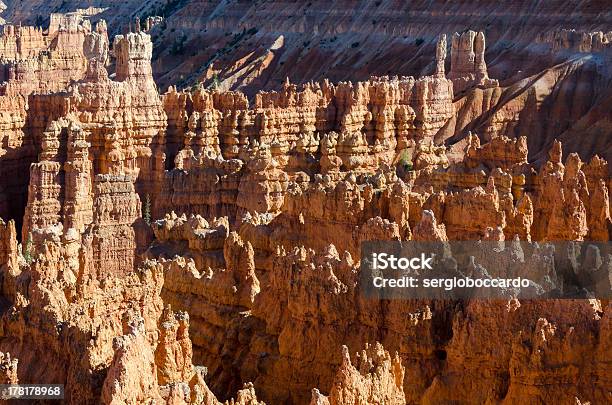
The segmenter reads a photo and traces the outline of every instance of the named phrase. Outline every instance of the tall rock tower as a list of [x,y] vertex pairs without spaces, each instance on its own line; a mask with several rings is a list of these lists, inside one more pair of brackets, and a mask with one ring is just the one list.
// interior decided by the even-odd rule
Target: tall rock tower
[[92,164],[89,158],[89,150],[90,144],[86,139],[86,133],[75,123],[71,123],[68,129],[70,142],[68,143],[67,154],[67,159],[64,165],[65,178],[64,225],[67,229],[72,228],[76,229],[79,233],[83,232],[86,226],[92,223],[93,219]]
[[445,62],[447,54],[447,42],[445,34],[441,34],[438,40],[436,47],[436,69],[435,76],[441,78],[445,77]]
[[94,181],[93,224],[85,238],[91,248],[93,269],[98,275],[108,273],[119,275],[133,270],[136,251],[136,243],[134,225],[140,217],[141,211],[141,201],[134,188],[135,176],[126,173],[125,156],[117,142],[113,142],[111,150],[106,152],[108,156],[106,160],[108,164],[103,168],[103,174],[96,175]]
[[144,32],[130,33],[116,36],[113,46],[116,59],[116,81],[123,81],[144,76],[152,78],[151,60],[153,47],[150,36]]
[[453,34],[451,46],[451,68],[449,74],[449,78],[453,81],[454,93],[457,94],[473,86],[483,85],[490,86],[494,86],[498,84],[497,80],[489,79],[485,59],[485,37],[483,32],[477,32],[470,30],[461,34],[457,33]]

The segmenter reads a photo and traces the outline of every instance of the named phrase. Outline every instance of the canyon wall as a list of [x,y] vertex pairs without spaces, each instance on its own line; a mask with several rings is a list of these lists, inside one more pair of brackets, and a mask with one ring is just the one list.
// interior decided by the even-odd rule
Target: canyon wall
[[446,0],[405,2],[390,0],[363,2],[352,0],[337,2],[318,0],[303,2],[271,0],[252,2],[231,2],[200,0],[124,1],[111,5],[102,0],[64,2],[59,0],[29,0],[20,2],[9,1],[2,17],[14,24],[33,25],[38,21],[46,22],[51,13],[65,13],[81,7],[80,13],[94,20],[101,18],[107,20],[113,34],[123,33],[137,15],[143,23],[150,18],[163,17],[163,21],[151,31],[157,49],[153,65],[157,80],[163,88],[180,81],[185,85],[193,85],[200,79],[210,85],[215,77],[219,78],[224,89],[241,89],[253,96],[260,88],[279,89],[287,76],[300,84],[327,78],[334,82],[350,80],[367,80],[370,75],[423,75],[432,73],[431,55],[439,35],[470,30],[485,33],[490,77],[515,81],[532,75],[559,63],[558,53],[542,53],[542,48],[533,44],[542,36],[549,36],[561,30],[575,29],[586,33],[602,31],[604,36],[611,30],[608,4],[604,1],[558,0],[536,3],[530,0],[513,1],[512,5],[486,0],[458,3]]
[[[21,29],[43,38],[31,44],[32,59],[57,58],[68,67],[47,63],[7,79],[0,103],[3,142],[0,151],[0,381],[66,384],[66,403],[138,404],[147,402],[257,405],[261,403],[361,404],[529,402],[559,403],[606,402],[610,397],[611,309],[609,299],[611,258],[607,251],[573,254],[574,277],[601,277],[601,290],[591,299],[404,300],[368,298],[360,275],[361,243],[368,240],[403,241],[493,241],[499,249],[474,258],[472,272],[484,272],[496,263],[519,259],[517,241],[609,241],[612,230],[609,158],[610,134],[604,105],[588,101],[571,109],[566,125],[583,113],[594,120],[555,128],[537,125],[539,110],[567,114],[559,105],[579,98],[580,84],[606,75],[588,61],[600,54],[600,45],[582,49],[580,60],[510,84],[497,80],[485,62],[485,38],[480,30],[437,36],[428,60],[434,68],[424,76],[374,76],[362,81],[311,81],[298,85],[285,78],[277,91],[261,91],[252,95],[220,88],[171,89],[160,95],[154,77],[154,27],[145,33],[138,24],[109,42],[104,21],[94,26],[79,13],[52,16],[48,32]],[[526,261],[544,262],[544,252],[536,250]],[[547,94],[559,103],[543,100]]]
[[[527,162],[526,138],[514,141],[500,137],[482,147],[476,137],[472,137],[463,163],[455,166],[453,172],[437,172],[428,167],[398,178],[394,170],[357,175],[349,171],[314,176],[314,181],[289,180],[280,210],[263,213],[252,211],[245,214],[236,234],[230,232],[231,217],[208,221],[201,217],[175,213],[153,223],[156,240],[147,255],[165,260],[172,278],[167,278],[161,297],[192,315],[194,355],[209,365],[213,390],[232,392],[242,380],[253,380],[263,399],[303,404],[310,395],[310,386],[331,387],[335,378],[333,371],[341,362],[339,342],[357,352],[364,341],[380,341],[391,350],[398,351],[407,372],[403,387],[407,402],[450,400],[471,401],[479,391],[478,402],[500,400],[508,395],[544,401],[567,401],[569,397],[558,388],[517,388],[545,380],[555,387],[564,372],[550,376],[549,364],[563,364],[579,370],[607,368],[594,356],[609,345],[608,341],[576,338],[569,351],[583,353],[574,358],[555,359],[554,348],[539,366],[527,366],[516,375],[509,368],[517,356],[530,356],[531,335],[551,321],[565,333],[589,334],[591,329],[607,328],[597,303],[574,301],[501,301],[464,303],[467,307],[452,301],[393,301],[382,303],[364,298],[357,272],[361,240],[513,240],[609,240],[610,220],[607,170],[598,159],[584,165],[574,153],[562,164],[561,145],[556,143],[544,168],[538,173]],[[593,387],[588,383],[570,395],[601,399],[605,394],[605,384]],[[489,333],[508,335],[507,339],[490,338],[489,348],[468,341]],[[463,387],[474,387],[473,375],[482,383],[475,392]],[[527,338],[517,347],[510,335]],[[588,378],[578,370],[571,381]],[[233,362],[218,361],[229,356]],[[564,313],[579,317],[570,320]],[[332,346],[336,351],[320,350]]]
[[56,105],[46,106],[47,111],[36,112],[39,101],[36,96],[64,91],[73,80],[79,80],[85,77],[88,58],[95,58],[106,64],[108,57],[108,39],[104,22],[100,22],[93,31],[90,22],[68,18],[50,34],[34,27],[4,25],[3,33],[0,37],[0,104],[2,133],[0,137],[0,176],[4,179],[1,186],[5,200],[0,203],[0,216],[15,218],[21,225],[21,219],[27,198],[29,164],[37,161],[36,157],[41,151],[42,133],[49,122],[64,115],[64,98],[56,99]]

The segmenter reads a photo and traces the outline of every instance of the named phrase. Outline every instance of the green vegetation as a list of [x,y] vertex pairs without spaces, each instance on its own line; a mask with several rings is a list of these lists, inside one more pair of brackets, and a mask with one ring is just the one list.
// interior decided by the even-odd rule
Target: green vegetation
[[411,171],[413,168],[410,155],[405,149],[400,156],[400,158],[398,162],[399,166],[403,168],[406,171]]
[[158,15],[163,17],[166,18],[170,15],[174,13],[185,1],[183,0],[169,0],[168,2],[156,10],[154,15]]
[[146,224],[149,225],[151,224],[151,202],[149,194],[146,194],[145,201],[145,203],[143,211],[143,218]]
[[220,86],[220,80],[217,73],[215,73],[212,78],[211,83],[208,87],[208,89],[213,90],[217,90]]
[[164,29],[166,28],[165,19],[178,10],[187,0],[169,0],[164,4],[153,3],[158,5],[155,7],[151,7],[147,8],[139,14],[139,16],[141,23],[141,29],[144,29],[145,25],[145,22],[148,17],[159,16],[163,17],[164,21],[162,22],[163,26],[160,28]]
[[177,55],[183,53],[183,52],[185,48],[185,43],[187,39],[187,36],[183,33],[175,39],[175,40],[171,47],[169,52],[173,55]]
[[26,242],[23,254],[25,260],[27,264],[31,264],[33,260],[32,251],[32,236],[30,232],[26,241]]
[[41,15],[37,15],[35,23],[35,26],[40,27],[42,28],[44,24],[44,19]]

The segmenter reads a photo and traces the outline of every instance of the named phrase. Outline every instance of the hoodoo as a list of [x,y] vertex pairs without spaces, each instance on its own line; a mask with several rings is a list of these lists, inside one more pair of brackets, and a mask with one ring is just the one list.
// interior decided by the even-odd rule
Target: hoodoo
[[[333,4],[329,2],[125,1],[78,10],[70,1],[0,3],[0,309],[0,383],[22,388],[21,400],[43,399],[23,390],[35,383],[62,388],[55,398],[67,404],[298,404],[325,405],[447,403],[607,403],[612,395],[612,267],[610,195],[612,147],[610,63],[612,21],[603,6],[577,7],[578,2],[516,2],[512,6],[482,1],[451,5],[441,1],[414,2],[409,7],[386,1]],[[494,280],[528,280],[519,286],[507,284],[479,300],[442,291],[417,300],[388,289],[396,284],[376,280],[415,280],[424,275],[444,286],[440,263],[451,269],[454,289],[468,278],[482,289]],[[364,249],[372,243],[410,252],[397,274],[372,274]]]

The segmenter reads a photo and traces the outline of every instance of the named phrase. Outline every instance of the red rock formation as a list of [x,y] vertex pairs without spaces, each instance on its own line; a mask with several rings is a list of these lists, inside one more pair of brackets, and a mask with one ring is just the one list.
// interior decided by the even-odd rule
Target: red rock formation
[[405,404],[406,400],[403,391],[404,369],[396,352],[394,359],[379,343],[373,346],[366,344],[365,350],[357,353],[356,364],[351,364],[348,348],[343,346],[343,359],[330,393],[329,398],[323,397],[317,389],[313,389],[311,405],[319,405],[328,404],[332,405],[343,404]]
[[561,162],[562,156],[560,143],[556,141],[549,155],[550,157],[539,178],[541,192],[535,203],[535,212],[534,237],[538,240],[542,239],[553,240],[582,240],[588,232],[585,203],[588,198],[588,190],[584,174],[580,169],[582,163],[577,155],[573,155],[568,161],[567,169]]
[[[156,399],[165,403],[195,403],[220,404],[203,381],[204,368],[193,366],[187,314],[172,312],[169,307],[162,313],[161,287],[164,283],[162,266],[154,262],[148,262],[141,268],[122,275],[111,272],[92,273],[91,265],[96,263],[87,241],[81,245],[77,239],[75,252],[69,234],[61,236],[61,227],[34,231],[33,259],[21,263],[22,269],[33,281],[29,288],[18,282],[20,275],[12,273],[3,266],[4,287],[12,284],[16,290],[4,297],[10,300],[12,318],[3,318],[2,347],[11,347],[22,361],[21,367],[7,355],[2,358],[3,381],[17,383],[17,378],[52,383],[66,382],[66,400],[72,403],[93,402],[99,394],[104,403],[140,403],[148,399]],[[237,393],[237,403],[258,404],[252,385]],[[87,370],[105,368],[105,382],[102,387],[96,378],[86,378]],[[76,253],[77,259],[73,266],[70,262]],[[8,253],[16,258],[3,260],[16,260],[17,252]],[[126,262],[116,261],[126,269]]]
[[17,368],[18,366],[18,359],[11,359],[10,353],[0,353],[0,384],[18,384]]
[[39,53],[48,46],[48,41],[43,34],[42,29],[34,27],[24,26],[16,26],[9,24],[3,25],[3,32],[0,38],[0,54],[4,59],[13,60],[25,59],[31,57],[38,56]]
[[[533,46],[539,39],[575,27],[577,37],[597,38],[600,30],[604,39],[610,29],[606,3],[598,2],[585,7],[577,0],[566,2],[555,0],[540,4],[524,0],[510,8],[506,4],[487,1],[455,4],[444,1],[414,1],[410,3],[376,2],[358,8],[355,2],[345,2],[335,6],[326,1],[314,0],[308,4],[262,0],[259,4],[191,1],[171,2],[165,9],[156,3],[144,5],[134,0],[126,0],[103,12],[103,16],[117,32],[126,27],[136,15],[142,22],[164,13],[164,21],[148,32],[157,35],[156,46],[161,50],[156,56],[157,78],[164,88],[181,80],[190,85],[201,79],[211,84],[216,76],[222,86],[244,89],[251,95],[264,86],[281,87],[286,76],[303,83],[327,77],[337,80],[365,80],[372,74],[383,75],[389,72],[406,75],[433,71],[429,57],[432,53],[437,35],[470,30],[486,32],[490,77],[519,77],[557,65],[559,53],[546,53],[542,46]],[[45,17],[61,7],[62,0],[10,2],[4,16],[8,21],[33,23],[38,15]],[[282,42],[282,47],[274,47],[276,41]]]
[[[102,390],[102,402],[106,404],[138,404],[150,401],[171,404],[192,404],[221,405],[204,381],[205,371],[202,367],[193,367],[191,360],[191,344],[188,334],[189,323],[185,313],[175,314],[168,307],[161,318],[159,343],[154,351],[146,337],[143,319],[138,317],[130,322],[128,334],[115,338],[113,345],[115,353]],[[265,405],[258,401],[253,388],[249,383],[243,390],[238,391],[236,399],[225,404],[248,405]]]
[[[555,109],[539,97],[555,69],[538,78],[502,87],[487,77],[483,34],[470,31],[452,39],[450,79],[445,78],[446,37],[439,37],[432,77],[373,77],[366,81],[308,83],[299,87],[286,80],[280,91],[260,92],[251,100],[240,92],[197,89],[192,92],[171,90],[161,96],[153,79],[151,37],[139,27],[113,40],[114,72],[108,70],[107,28],[101,21],[94,31],[81,14],[53,16],[49,32],[6,30],[3,52],[24,53],[0,97],[0,215],[17,221],[0,222],[0,354],[1,380],[66,384],[66,403],[218,403],[235,395],[237,404],[260,404],[255,393],[269,403],[343,404],[536,401],[560,403],[569,400],[605,402],[609,395],[610,305],[606,300],[382,300],[365,296],[359,266],[361,243],[368,240],[417,241],[481,240],[498,243],[499,251],[472,258],[470,271],[517,253],[518,240],[610,240],[610,177],[606,160],[595,157],[586,165],[575,152],[563,159],[562,144],[546,137],[506,137],[527,124],[537,126],[538,109]],[[592,251],[575,262],[574,272],[593,262],[593,275],[607,279],[610,255]],[[543,166],[533,155],[551,149]],[[353,363],[347,354],[365,346]],[[526,260],[543,263],[538,251]],[[610,294],[604,282],[596,294]]]
[[22,96],[0,96],[0,119],[2,131],[0,131],[0,179],[0,189],[2,193],[0,200],[0,217],[7,218],[15,218],[20,225],[23,215],[27,197],[28,178],[22,174],[29,172],[30,163],[34,162],[37,154],[31,139],[24,132],[27,116],[27,99]]
[[101,57],[108,53],[108,41],[100,37],[107,35],[103,32],[104,22],[99,23],[97,27],[100,31],[92,33],[89,21],[71,19],[60,23],[57,27],[51,26],[46,35],[40,28],[5,25],[3,34],[0,38],[0,54],[3,58],[3,70],[9,71],[7,76],[0,76],[5,82],[0,89],[0,94],[13,95],[21,94],[25,95],[36,92],[42,93],[60,91],[66,88],[71,81],[81,79],[84,75],[88,57]]
[[10,273],[15,272],[19,270],[18,261],[18,251],[17,238],[15,226],[15,222],[12,220],[7,223],[0,219],[0,262],[4,269],[3,270]]
[[91,244],[93,251],[93,265],[99,275],[109,272],[118,275],[133,268],[136,251],[136,246],[134,224],[141,215],[141,205],[140,200],[134,189],[133,183],[134,179],[128,175],[120,174],[97,175],[95,179],[94,204],[94,216],[93,227],[86,233],[85,238],[91,238]]
[[612,32],[606,32],[598,31],[590,32],[578,31],[574,29],[561,29],[556,31],[551,31],[544,33],[538,38],[539,42],[547,43],[551,46],[551,50],[557,52],[563,50],[569,50],[579,52],[601,52],[608,49],[612,40]]
[[62,119],[52,122],[43,134],[42,147],[38,163],[33,164],[30,169],[30,184],[28,192],[28,202],[24,218],[24,224],[22,236],[24,241],[28,238],[28,234],[37,228],[43,228],[57,223],[62,222],[66,228],[73,228],[82,233],[84,228],[92,222],[92,171],[89,159],[89,144],[83,131],[77,123]]
[[[233,93],[210,93],[200,89],[194,94],[170,92],[164,96],[170,127],[167,137],[168,155],[175,155],[175,167],[188,173],[175,172],[163,181],[155,210],[157,217],[170,209],[185,210],[185,188],[219,197],[200,208],[207,216],[240,215],[243,211],[255,212],[278,211],[282,204],[288,180],[318,173],[335,173],[339,171],[374,172],[381,166],[394,164],[405,149],[415,149],[417,168],[449,165],[441,149],[423,146],[422,139],[429,141],[453,113],[451,82],[443,77],[428,77],[416,80],[409,78],[394,79],[376,78],[364,83],[340,83],[336,87],[326,82],[306,85],[300,92],[294,85],[287,84],[282,93],[258,93],[253,111],[243,102],[236,109],[234,101],[227,107],[225,102]],[[222,181],[209,186],[198,179],[207,171],[216,171]],[[244,175],[237,176],[243,165],[237,158],[247,162]],[[184,139],[184,148],[178,152],[179,137]],[[322,137],[314,135],[315,131],[329,132]],[[229,117],[230,128],[224,127]]]
[[453,85],[455,93],[461,93],[471,86],[477,85],[494,86],[498,84],[496,80],[489,79],[485,60],[485,38],[483,32],[475,32],[470,30],[461,34],[457,33],[453,35],[451,47],[451,68],[449,74],[449,78],[453,81]]

